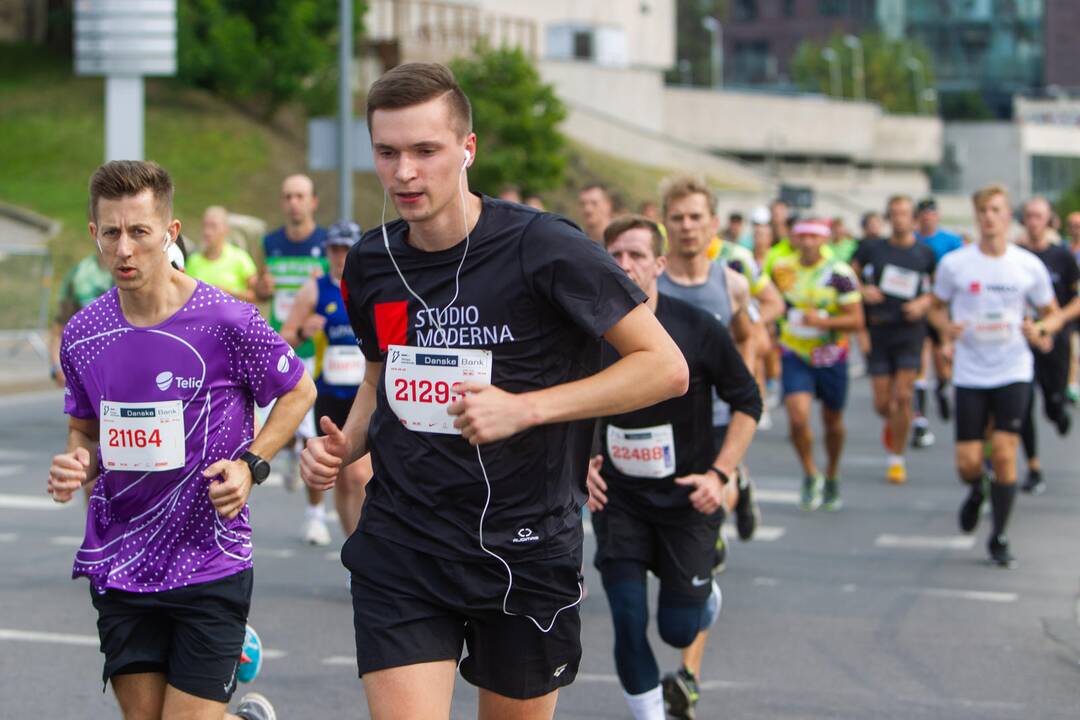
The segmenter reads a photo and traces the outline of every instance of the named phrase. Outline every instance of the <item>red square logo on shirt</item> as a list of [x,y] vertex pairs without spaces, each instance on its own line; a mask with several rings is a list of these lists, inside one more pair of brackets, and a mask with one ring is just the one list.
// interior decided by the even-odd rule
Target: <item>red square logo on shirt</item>
[[408,311],[408,301],[396,301],[394,302],[376,303],[374,309],[375,328],[380,351],[385,352],[391,344],[403,345],[407,344]]
[[969,292],[972,294],[979,294],[981,290],[981,285],[979,281],[972,281],[969,286]]

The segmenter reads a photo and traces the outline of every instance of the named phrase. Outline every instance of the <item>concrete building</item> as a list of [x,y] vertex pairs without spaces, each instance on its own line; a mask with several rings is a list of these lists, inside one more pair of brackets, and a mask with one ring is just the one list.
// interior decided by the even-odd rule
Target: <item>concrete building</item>
[[890,37],[915,39],[925,45],[933,58],[937,90],[941,93],[978,92],[997,115],[1007,117],[1013,94],[1036,94],[1054,86],[1080,94],[1080,56],[1075,38],[1080,26],[1080,4],[1074,0],[957,0],[948,3],[941,0],[732,0],[723,21],[725,80],[734,85],[790,85],[790,61],[801,40],[824,40],[835,34],[880,30]]
[[1080,176],[1080,101],[1036,100],[1018,98],[1015,103],[1014,122],[946,123],[944,134],[944,158],[939,172],[935,179],[935,187],[948,192],[969,193],[980,186],[993,182],[1003,183],[1017,199],[1039,194],[1054,200]]
[[899,191],[921,196],[930,190],[927,169],[941,160],[942,125],[936,117],[889,115],[872,103],[833,100],[816,95],[707,90],[664,85],[663,73],[675,63],[674,1],[570,0],[478,0],[440,3],[403,0],[374,0],[366,24],[377,47],[397,62],[413,60],[445,60],[471,49],[481,37],[491,45],[517,45],[534,58],[543,79],[552,84],[570,112],[562,130],[570,137],[597,150],[668,171],[692,171],[715,179],[738,194],[744,208],[772,197],[781,183],[812,187],[823,212],[844,214],[852,218],[867,207],[879,208],[887,195]]

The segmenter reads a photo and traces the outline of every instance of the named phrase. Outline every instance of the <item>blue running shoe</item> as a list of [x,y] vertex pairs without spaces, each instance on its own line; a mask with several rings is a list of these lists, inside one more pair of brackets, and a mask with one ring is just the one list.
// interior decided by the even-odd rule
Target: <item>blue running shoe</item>
[[261,669],[262,659],[262,643],[257,633],[251,626],[247,624],[244,643],[241,654],[239,667],[237,673],[237,678],[240,682],[249,683],[255,679]]

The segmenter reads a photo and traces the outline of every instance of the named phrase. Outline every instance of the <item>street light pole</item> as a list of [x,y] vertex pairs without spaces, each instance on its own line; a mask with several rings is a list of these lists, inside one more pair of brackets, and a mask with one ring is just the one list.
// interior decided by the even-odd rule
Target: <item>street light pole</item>
[[353,221],[353,174],[352,129],[353,120],[351,70],[353,47],[352,31],[353,27],[352,8],[353,0],[339,0],[339,39],[338,130],[339,145],[338,171],[339,221]]
[[826,47],[821,52],[822,56],[830,67],[831,94],[836,97],[842,99],[843,97],[840,62],[840,58],[834,49],[830,47]]
[[847,47],[851,48],[853,56],[852,76],[853,78],[853,93],[856,100],[865,101],[866,97],[866,92],[864,58],[863,46],[860,39],[856,35],[849,34],[844,38],[844,42]]
[[712,87],[717,88],[723,85],[723,40],[722,23],[716,18],[712,16],[704,16],[702,20],[702,25],[710,34],[710,83]]
[[913,57],[908,57],[905,64],[912,73],[914,93],[917,113],[925,114],[926,110],[926,99],[924,95],[924,81],[922,73],[923,65],[921,61]]

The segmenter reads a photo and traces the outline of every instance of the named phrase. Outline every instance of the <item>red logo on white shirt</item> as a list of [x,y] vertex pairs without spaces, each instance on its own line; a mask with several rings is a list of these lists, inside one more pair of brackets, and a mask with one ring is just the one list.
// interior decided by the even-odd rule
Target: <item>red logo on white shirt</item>
[[969,286],[969,292],[972,294],[979,294],[981,290],[981,285],[979,281],[972,281]]

